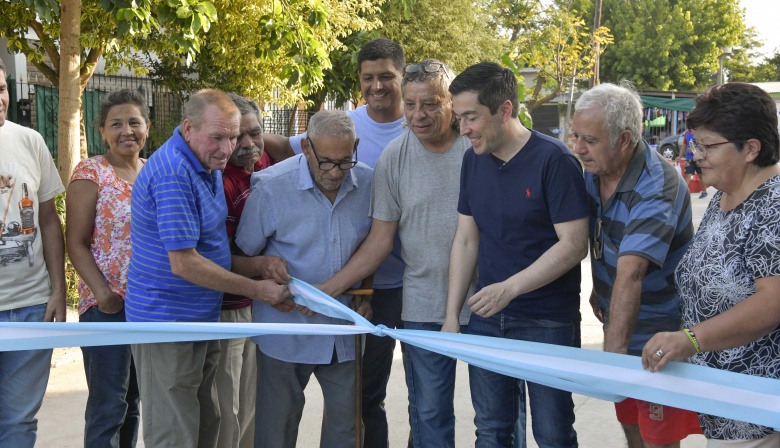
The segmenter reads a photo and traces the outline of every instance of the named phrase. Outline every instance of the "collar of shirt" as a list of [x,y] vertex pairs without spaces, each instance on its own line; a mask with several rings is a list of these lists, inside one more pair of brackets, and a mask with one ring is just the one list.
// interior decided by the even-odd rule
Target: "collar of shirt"
[[620,181],[616,189],[616,192],[627,192],[635,190],[636,185],[646,165],[646,157],[647,147],[644,140],[640,140],[635,148],[627,169]]
[[221,176],[221,170],[211,170],[211,172],[206,171],[201,162],[194,153],[180,132],[180,128],[177,126],[174,131],[172,137],[175,143],[174,148],[182,153],[193,169],[200,177],[210,184],[212,192],[212,194],[216,194],[218,187],[218,183],[217,179]]

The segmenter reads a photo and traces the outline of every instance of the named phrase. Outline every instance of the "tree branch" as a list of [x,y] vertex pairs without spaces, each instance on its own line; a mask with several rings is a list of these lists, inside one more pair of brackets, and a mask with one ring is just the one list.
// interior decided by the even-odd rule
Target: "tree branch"
[[43,26],[40,22],[34,20],[30,20],[27,25],[34,30],[52,63],[53,68],[57,72],[59,72],[60,66],[60,56],[57,48],[49,37],[45,33]]
[[96,68],[97,63],[103,52],[104,47],[102,46],[98,48],[90,48],[85,59],[82,63],[80,70],[80,88],[83,93],[89,80],[92,76]]

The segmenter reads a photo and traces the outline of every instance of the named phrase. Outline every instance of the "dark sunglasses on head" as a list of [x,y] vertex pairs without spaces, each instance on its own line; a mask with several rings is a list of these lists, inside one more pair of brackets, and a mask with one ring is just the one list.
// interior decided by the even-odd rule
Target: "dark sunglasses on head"
[[405,73],[410,74],[422,71],[426,73],[436,73],[443,69],[444,64],[442,63],[427,62],[429,63],[415,63],[409,64],[404,68]]

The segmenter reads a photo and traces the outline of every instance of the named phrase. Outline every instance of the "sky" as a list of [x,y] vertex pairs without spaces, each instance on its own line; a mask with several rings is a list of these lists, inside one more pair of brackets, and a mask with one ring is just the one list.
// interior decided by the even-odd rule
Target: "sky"
[[745,21],[747,26],[751,26],[755,28],[758,34],[758,40],[765,44],[758,51],[766,56],[771,56],[775,49],[780,49],[780,23],[776,13],[779,5],[777,0],[741,0],[741,4],[745,11]]

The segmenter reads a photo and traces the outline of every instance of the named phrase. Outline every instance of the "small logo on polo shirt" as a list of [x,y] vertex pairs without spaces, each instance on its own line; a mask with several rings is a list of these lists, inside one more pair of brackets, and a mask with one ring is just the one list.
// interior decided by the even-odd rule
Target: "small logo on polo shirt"
[[527,188],[526,191],[526,198],[530,198],[531,196],[531,192],[530,188]]

